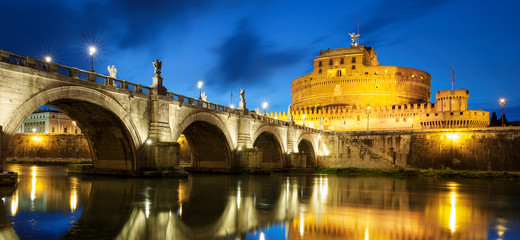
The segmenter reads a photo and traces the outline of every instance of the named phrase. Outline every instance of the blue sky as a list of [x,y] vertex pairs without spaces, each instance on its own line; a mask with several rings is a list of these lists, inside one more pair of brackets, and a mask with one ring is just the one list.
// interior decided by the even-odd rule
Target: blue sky
[[225,105],[230,105],[230,91],[234,96],[234,106],[238,105],[238,93],[241,87],[246,90],[247,108],[254,109],[264,101],[270,102],[268,111],[285,111],[291,102],[290,85],[292,80],[312,71],[313,59],[321,49],[347,47],[350,43],[347,33],[357,29],[359,15],[361,44],[375,48],[381,65],[411,67],[429,72],[432,77],[432,103],[437,91],[451,88],[451,68],[455,68],[455,88],[470,89],[469,108],[501,112],[497,101],[502,95],[508,100],[505,110],[508,120],[520,120],[520,96],[516,93],[520,86],[520,79],[516,71],[519,65],[520,44],[520,3],[516,1],[417,0],[413,1],[347,1],[296,1],[197,0],[183,1],[153,0],[144,1],[134,0],[57,0],[37,1],[2,0],[3,19],[0,49],[38,58],[50,55],[56,63],[88,70],[90,66],[88,46],[94,44],[99,50],[94,59],[94,67],[97,73],[108,75],[107,65],[115,65],[118,70],[117,78],[150,86],[154,75],[152,62],[156,57],[163,62],[162,76],[168,91],[198,98],[197,80],[202,80],[209,101]]

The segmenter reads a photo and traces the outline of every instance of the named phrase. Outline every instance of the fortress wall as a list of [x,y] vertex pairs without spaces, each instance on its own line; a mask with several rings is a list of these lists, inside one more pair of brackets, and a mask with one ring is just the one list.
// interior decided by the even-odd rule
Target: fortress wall
[[448,167],[452,169],[469,170],[520,171],[520,127],[507,127],[505,128],[485,128],[415,131],[372,132],[367,135],[359,133],[347,135],[351,140],[357,141],[370,147],[371,152],[383,154],[389,159],[395,159],[396,165],[426,169],[430,168],[437,169]]
[[21,133],[14,136],[8,150],[8,158],[20,159],[23,158],[37,159],[46,158],[52,159],[59,158],[90,160],[91,156],[89,147],[84,135],[66,134],[46,134],[42,133],[38,134],[28,133]]

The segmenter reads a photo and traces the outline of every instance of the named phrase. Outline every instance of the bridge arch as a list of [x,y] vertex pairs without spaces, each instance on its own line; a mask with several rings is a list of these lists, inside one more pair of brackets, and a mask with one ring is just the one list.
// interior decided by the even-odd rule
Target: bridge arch
[[[175,141],[183,134],[187,140],[188,148],[192,159],[192,167],[197,168],[230,168],[232,160],[231,149],[235,149],[235,145],[226,125],[219,117],[214,114],[206,112],[195,112],[184,118],[180,123],[177,128],[173,129],[172,137]],[[185,146],[181,146],[181,152],[184,147]]]
[[[4,131],[7,136],[13,136],[16,132],[18,128],[28,116],[40,107],[44,105],[48,105],[59,109],[76,121],[78,125],[82,130],[88,142],[94,166],[97,168],[105,168],[127,170],[135,170],[138,168],[136,160],[136,147],[141,145],[142,141],[136,127],[131,120],[127,111],[116,101],[109,96],[99,91],[84,87],[78,86],[64,86],[47,90],[39,93],[33,96],[20,105],[17,112],[8,122]],[[10,141],[7,140],[4,147],[7,148]]]
[[309,167],[315,167],[316,165],[316,159],[318,154],[317,149],[318,151],[317,145],[311,135],[307,133],[303,133],[305,134],[300,135],[297,141],[297,144],[298,152],[305,155],[306,157],[306,166]]
[[255,148],[260,148],[262,151],[262,166],[269,168],[275,168],[284,167],[284,161],[285,145],[281,137],[277,128],[271,125],[264,125],[259,127],[253,135],[252,143]]

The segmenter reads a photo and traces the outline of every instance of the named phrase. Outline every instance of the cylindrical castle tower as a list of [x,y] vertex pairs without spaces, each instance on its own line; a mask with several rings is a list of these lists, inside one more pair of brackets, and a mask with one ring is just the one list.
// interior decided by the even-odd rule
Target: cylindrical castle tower
[[312,73],[305,75],[294,80],[291,85],[291,91],[293,110],[297,110],[316,107],[339,106],[348,106],[364,108],[368,106],[380,106],[400,104],[427,103],[430,98],[430,92],[431,76],[426,72],[415,69],[403,67],[380,66],[375,52],[371,47],[357,46],[352,46],[346,48],[332,49],[321,51],[319,56],[314,58],[314,69]]

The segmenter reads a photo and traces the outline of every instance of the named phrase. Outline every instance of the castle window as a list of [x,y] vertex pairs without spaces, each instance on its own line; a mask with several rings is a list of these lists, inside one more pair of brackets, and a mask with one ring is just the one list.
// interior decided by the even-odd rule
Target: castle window
[[341,58],[340,63],[340,64],[344,64],[344,58]]
[[322,61],[319,61],[319,67],[323,66],[322,65]]
[[460,115],[463,115],[463,112],[460,112]]
[[450,115],[453,115],[453,112],[451,112]]
[[355,65],[352,65],[352,68],[350,69],[355,70],[356,69]]
[[319,69],[319,73],[322,73],[322,69]]
[[365,72],[365,75],[368,75],[368,72]]
[[403,118],[403,122],[406,122],[407,120],[407,118]]
[[377,89],[380,87],[378,86],[374,87]]
[[64,133],[67,133],[67,127],[64,127]]
[[52,128],[52,133],[56,132],[55,131],[55,128],[53,126]]
[[437,112],[436,114],[435,112],[435,116],[438,116]]
[[356,63],[356,58],[354,56],[352,59],[352,63]]
[[426,117],[429,117],[429,114],[426,114]]
[[329,62],[329,65],[333,65],[333,61],[332,58]]
[[337,71],[337,76],[342,76],[342,71],[340,70]]

